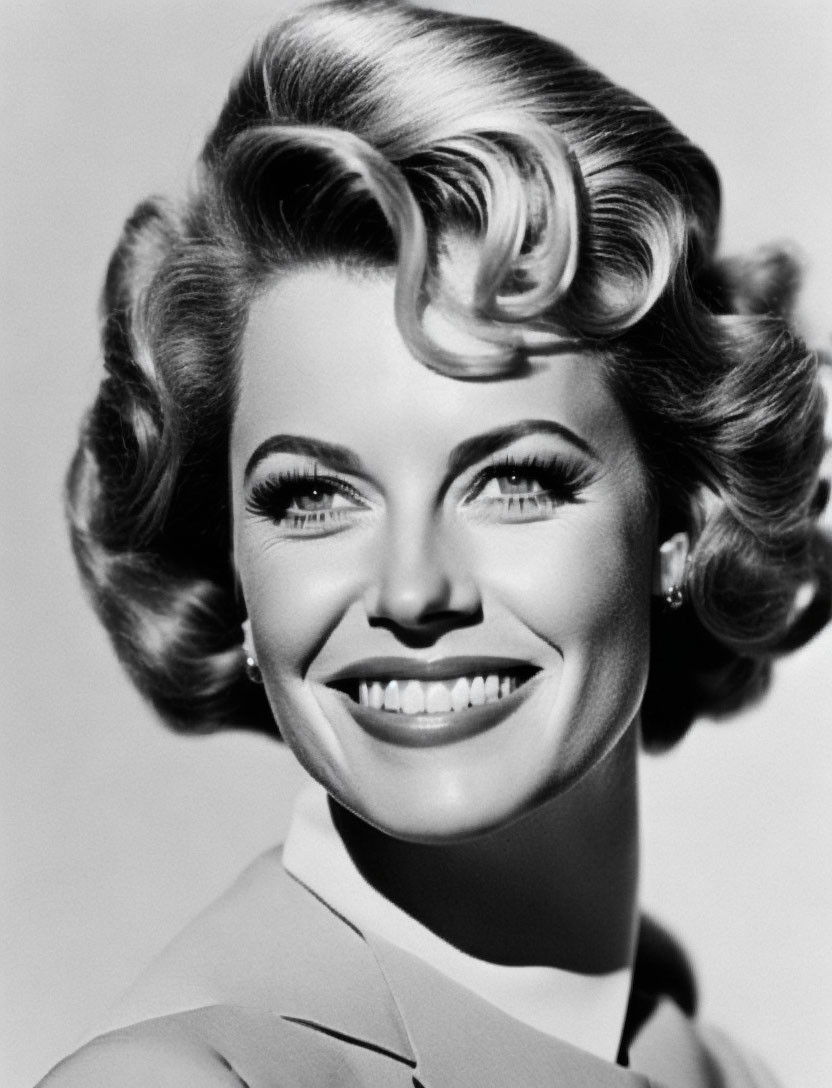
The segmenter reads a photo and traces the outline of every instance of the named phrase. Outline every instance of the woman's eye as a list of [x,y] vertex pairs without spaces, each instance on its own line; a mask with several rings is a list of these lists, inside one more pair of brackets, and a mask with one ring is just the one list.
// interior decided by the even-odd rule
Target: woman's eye
[[325,487],[317,486],[311,486],[307,491],[300,493],[295,497],[294,504],[298,511],[307,512],[318,512],[332,509],[336,499],[341,497],[335,492]]
[[327,531],[337,523],[366,509],[368,505],[346,481],[310,474],[295,473],[262,480],[253,487],[246,505],[250,512],[268,519],[275,524],[291,531]]
[[507,461],[490,465],[476,477],[465,503],[485,516],[505,520],[534,520],[545,517],[564,504],[578,501],[582,490],[590,481],[590,469],[580,462],[562,458],[546,461],[530,458],[521,462]]
[[539,479],[519,472],[506,472],[487,481],[478,496],[486,499],[507,496],[529,495],[546,491],[546,489]]

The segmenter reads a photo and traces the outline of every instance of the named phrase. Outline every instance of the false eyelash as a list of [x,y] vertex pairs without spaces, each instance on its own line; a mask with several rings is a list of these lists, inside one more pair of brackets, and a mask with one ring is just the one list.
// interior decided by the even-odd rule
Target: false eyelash
[[252,514],[265,517],[275,522],[289,522],[292,528],[302,528],[309,524],[322,524],[336,521],[351,512],[349,508],[317,511],[299,511],[291,516],[290,511],[294,500],[310,488],[316,488],[330,494],[338,493],[353,499],[359,504],[360,499],[357,492],[345,482],[334,478],[318,475],[317,465],[312,471],[296,469],[268,477],[255,484],[246,502],[246,507]]
[[593,475],[591,467],[577,458],[561,455],[545,459],[534,455],[519,459],[509,456],[493,461],[476,476],[467,501],[473,502],[491,480],[507,475],[515,475],[534,479],[543,486],[543,491],[529,496],[507,496],[499,501],[509,509],[519,498],[521,511],[525,502],[536,499],[538,508],[541,498],[547,498],[549,502],[576,502],[582,490],[591,482]]

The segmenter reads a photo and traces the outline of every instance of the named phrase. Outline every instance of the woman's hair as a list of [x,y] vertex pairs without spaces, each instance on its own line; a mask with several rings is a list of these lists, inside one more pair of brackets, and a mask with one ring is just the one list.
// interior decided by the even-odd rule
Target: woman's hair
[[[742,261],[715,259],[720,184],[709,160],[652,107],[615,85],[560,45],[509,25],[378,0],[336,0],[304,8],[277,24],[258,45],[235,84],[204,149],[191,194],[179,205],[150,199],[129,218],[108,270],[102,301],[106,374],[84,426],[67,484],[69,516],[76,557],[96,607],[132,679],[174,728],[199,732],[232,725],[276,731],[263,691],[246,680],[241,648],[243,609],[232,563],[227,459],[242,336],[251,300],[289,271],[311,265],[394,270],[396,319],[410,349],[425,365],[462,378],[504,374],[525,365],[522,330],[537,329],[535,351],[581,350],[600,360],[610,387],[631,423],[659,502],[661,534],[687,529],[692,539],[684,608],[653,614],[653,657],[643,711],[644,741],[658,749],[678,739],[696,716],[736,710],[764,690],[774,656],[803,644],[830,614],[830,547],[816,524],[824,502],[817,478],[823,449],[823,403],[815,358],[791,330],[790,313],[798,279],[792,257],[771,248]],[[429,302],[479,337],[483,351],[464,357],[431,339],[422,320]],[[472,296],[462,298],[443,280],[444,257],[457,238],[477,241]]]

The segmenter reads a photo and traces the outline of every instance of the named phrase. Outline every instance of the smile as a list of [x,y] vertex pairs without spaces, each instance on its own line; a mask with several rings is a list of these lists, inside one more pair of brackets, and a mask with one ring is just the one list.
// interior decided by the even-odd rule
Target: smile
[[497,701],[507,696],[523,682],[517,675],[490,673],[468,677],[462,676],[452,680],[426,682],[415,679],[391,679],[385,682],[365,680],[358,683],[358,701],[360,705],[407,715],[458,712]]
[[482,732],[503,720],[524,700],[530,683],[541,671],[528,663],[497,659],[467,659],[455,658],[436,663],[425,663],[389,659],[366,662],[330,680],[328,686],[340,692],[355,720],[370,734],[389,743],[420,747],[452,742]]

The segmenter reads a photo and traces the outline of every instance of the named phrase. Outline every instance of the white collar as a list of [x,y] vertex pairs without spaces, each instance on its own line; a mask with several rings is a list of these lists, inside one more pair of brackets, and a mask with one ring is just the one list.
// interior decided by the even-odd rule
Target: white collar
[[552,967],[504,966],[477,959],[450,945],[376,891],[359,873],[334,826],[323,787],[313,784],[303,791],[296,802],[283,854],[283,867],[357,927],[381,937],[418,958],[514,1018],[538,1030],[579,1047],[609,1061],[615,1061],[621,1038],[633,971],[627,967],[604,975],[584,975]]

